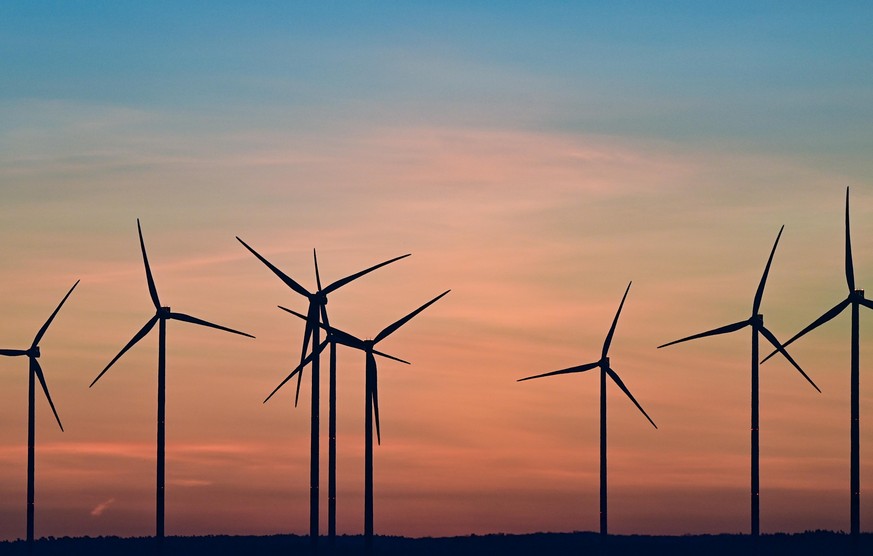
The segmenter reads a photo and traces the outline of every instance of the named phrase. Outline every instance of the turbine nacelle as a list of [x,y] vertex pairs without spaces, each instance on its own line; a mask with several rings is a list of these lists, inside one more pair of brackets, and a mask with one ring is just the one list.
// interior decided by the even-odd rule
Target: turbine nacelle
[[167,319],[171,318],[171,308],[167,306],[163,306],[165,307],[160,307],[156,312],[157,316],[158,316],[163,319]]
[[30,348],[24,353],[29,357],[34,358],[39,358],[41,354],[39,346],[34,346]]

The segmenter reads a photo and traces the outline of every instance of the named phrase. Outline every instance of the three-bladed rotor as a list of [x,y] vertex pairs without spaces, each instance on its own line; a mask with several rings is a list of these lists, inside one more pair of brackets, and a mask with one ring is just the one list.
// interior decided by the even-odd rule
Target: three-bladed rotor
[[[316,251],[313,248],[313,259],[315,270],[317,289],[312,293],[274,265],[244,241],[237,236],[237,240],[287,285],[294,291],[308,299],[309,303],[307,314],[303,319],[305,323],[304,339],[301,352],[300,365],[295,369],[298,380],[295,398],[295,407],[298,402],[302,379],[303,369],[306,365],[313,361],[314,357],[307,356],[310,341],[319,325],[330,325],[326,309],[329,294],[349,283],[375,270],[411,255],[405,254],[377,264],[333,282],[325,287],[322,287]],[[318,346],[313,346],[314,351]]]
[[[392,323],[379,332],[373,339],[363,340],[349,333],[325,324],[318,325],[328,333],[327,338],[286,377],[270,394],[264,401],[265,403],[286,383],[297,374],[331,342],[347,346],[362,351],[366,354],[366,374],[372,386],[367,395],[372,401],[378,442],[381,443],[378,397],[376,355],[406,364],[409,362],[375,349],[376,345],[396,331],[410,320],[451,291],[447,290],[398,320]],[[305,320],[306,316],[290,309],[280,306],[280,308],[300,318]]]
[[634,397],[615,371],[611,368],[608,354],[617,324],[625,301],[632,283],[630,281],[627,287],[603,344],[601,358],[597,361],[564,369],[518,379],[519,382],[556,375],[576,373],[584,372],[592,369],[599,368],[610,377],[615,384],[619,387],[653,426],[657,429],[657,426],[651,418]]
[[[852,304],[862,305],[873,310],[873,303],[864,297],[864,290],[856,289],[851,244],[849,210],[849,190],[847,186],[845,209],[845,275],[848,292],[846,297],[784,343],[782,347],[786,347],[801,337],[836,317],[844,310]],[[775,350],[762,360],[762,363],[770,359],[776,352]]]
[[159,321],[176,320],[229,332],[235,334],[255,338],[250,334],[204,320],[184,313],[174,312],[168,307],[161,306],[148,258],[139,219],[137,219],[137,225],[139,238],[149,294],[155,308],[155,315],[149,319],[146,323],[120,351],[105,367],[88,387],[93,386],[112,366],[120,358],[131,348],[146,336]]
[[783,355],[789,362],[817,391],[822,392],[818,387],[793,358],[770,330],[765,327],[762,316],[759,312],[766,283],[775,252],[784,227],[782,225],[770,253],[754,297],[751,316],[747,319],[672,341],[658,346],[660,348],[700,338],[730,333],[744,328],[748,326],[763,336],[775,349],[779,353]]
[[58,305],[38,331],[34,338],[30,347],[26,350],[0,349],[0,356],[27,356],[29,360],[29,371],[33,373],[39,381],[48,402],[59,426],[62,432],[64,429],[48,389],[43,370],[37,359],[41,356],[39,344],[55,317],[78,284],[80,283],[78,279],[62,299]]

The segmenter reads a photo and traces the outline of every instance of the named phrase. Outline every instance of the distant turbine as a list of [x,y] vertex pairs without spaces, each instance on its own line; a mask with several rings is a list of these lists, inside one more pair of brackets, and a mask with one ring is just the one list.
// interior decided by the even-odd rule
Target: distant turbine
[[[855,288],[849,221],[849,190],[847,186],[845,216],[845,272],[848,289],[848,296],[782,345],[787,346],[810,331],[831,320],[851,304],[851,370],[850,374],[851,390],[851,421],[850,428],[851,440],[850,463],[850,535],[856,542],[860,534],[860,468],[859,399],[859,308],[862,306],[873,309],[873,302],[864,298],[864,290]],[[762,362],[767,360],[774,354],[770,354]]]
[[62,432],[63,427],[48,390],[43,371],[38,361],[40,354],[39,343],[58,312],[79,282],[78,279],[37,333],[29,349],[25,350],[5,349],[0,349],[0,356],[27,356],[29,360],[28,415],[28,452],[27,475],[27,533],[26,540],[29,554],[33,551],[34,533],[34,498],[35,484],[34,480],[35,456],[35,378],[39,380],[47,400]]
[[[378,398],[377,368],[375,354],[408,364],[407,362],[376,350],[375,346],[421,312],[451,291],[447,290],[441,294],[385,328],[371,340],[362,340],[350,334],[322,323],[321,327],[328,331],[329,339],[316,346],[311,354],[281,382],[265,400],[267,401],[311,360],[315,360],[330,341],[363,351],[366,356],[365,393],[365,530],[365,546],[368,553],[372,553],[374,528],[373,491],[373,420],[375,416],[375,428],[378,442],[381,444]],[[281,306],[280,308],[305,320],[306,316]]]
[[788,353],[773,334],[764,326],[763,316],[759,311],[766,282],[775,251],[782,232],[785,226],[782,226],[771,251],[753,301],[752,313],[749,319],[690,336],[658,346],[660,348],[694,339],[733,332],[748,326],[752,328],[751,377],[751,534],[756,537],[760,534],[759,517],[759,364],[759,334],[763,335],[798,371],[817,391],[822,392]]
[[[313,252],[317,289],[313,294],[267,260],[237,236],[237,240],[294,291],[308,299],[309,303],[301,357],[301,363],[306,357],[306,353],[311,339],[313,347],[320,344],[320,324],[329,325],[329,321],[326,308],[328,294],[372,271],[409,256],[409,254],[396,257],[336,281],[322,288],[315,248]],[[310,500],[310,536],[312,543],[316,546],[319,533],[319,418],[320,392],[320,357],[315,357],[308,360],[312,365],[311,422]],[[328,538],[333,541],[336,531],[336,345],[331,342],[329,386],[329,433],[328,508]],[[298,375],[295,407],[298,401],[302,376],[302,366]]]
[[166,348],[166,321],[176,320],[213,328],[240,335],[255,338],[252,335],[219,325],[185,314],[171,311],[170,307],[162,307],[160,303],[147,256],[139,220],[137,219],[139,238],[150,296],[157,312],[133,337],[105,367],[88,387],[92,387],[122,355],[148,334],[155,324],[159,322],[158,377],[157,422],[156,511],[156,537],[160,544],[164,537],[165,456],[165,432]]
[[594,362],[524,378],[518,380],[518,382],[556,375],[583,372],[600,367],[600,532],[602,539],[608,535],[607,503],[607,415],[606,380],[607,374],[657,430],[657,426],[633,396],[616,373],[611,367],[608,352],[622,308],[631,285],[629,282],[625,292],[603,345],[600,359]]

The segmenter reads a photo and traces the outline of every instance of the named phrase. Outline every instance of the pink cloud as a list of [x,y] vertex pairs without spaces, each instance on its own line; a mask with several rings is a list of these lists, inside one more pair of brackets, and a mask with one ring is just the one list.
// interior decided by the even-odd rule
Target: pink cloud
[[115,498],[110,498],[96,505],[90,512],[90,515],[94,517],[99,517],[115,502]]

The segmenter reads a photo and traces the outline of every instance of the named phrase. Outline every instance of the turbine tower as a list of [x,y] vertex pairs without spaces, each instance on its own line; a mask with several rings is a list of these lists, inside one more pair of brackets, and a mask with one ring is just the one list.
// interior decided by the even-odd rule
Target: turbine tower
[[[336,281],[323,288],[321,282],[315,248],[313,253],[317,287],[316,292],[310,292],[270,262],[237,236],[238,241],[295,292],[307,298],[309,303],[307,314],[301,358],[301,363],[305,360],[312,365],[310,479],[310,536],[313,546],[317,546],[319,531],[319,453],[320,357],[307,358],[306,354],[311,340],[313,348],[320,343],[320,324],[330,326],[326,309],[327,295],[347,284],[377,269],[409,256],[408,254],[393,258]],[[328,524],[328,538],[333,542],[336,532],[336,346],[331,342],[329,383]],[[297,389],[295,399],[295,407],[298,401],[302,376],[302,365],[298,374]]]
[[518,382],[556,375],[585,372],[596,368],[600,368],[600,533],[602,540],[608,536],[607,474],[607,402],[606,394],[607,376],[620,388],[652,425],[657,429],[657,426],[637,401],[617,374],[611,367],[608,353],[620,314],[631,285],[629,282],[602,347],[601,358],[597,361],[564,369],[519,379]]
[[[851,444],[850,453],[850,534],[856,546],[860,535],[860,476],[859,385],[859,311],[861,306],[873,309],[873,302],[864,298],[864,289],[856,289],[855,283],[851,245],[849,211],[849,190],[847,186],[845,212],[845,274],[849,295],[782,345],[787,346],[807,333],[836,317],[851,305],[851,352],[850,385],[851,390],[850,427]],[[774,354],[770,354],[762,362],[767,360]]]
[[168,320],[175,320],[199,325],[253,338],[252,335],[219,325],[182,313],[171,311],[170,307],[163,307],[160,302],[149,264],[139,221],[137,218],[137,226],[149,293],[156,311],[155,315],[148,321],[107,365],[92,382],[89,387],[93,386],[109,369],[119,359],[132,347],[149,333],[155,325],[159,324],[158,357],[157,427],[156,500],[156,537],[160,546],[162,546],[164,535],[165,463],[165,418],[166,364],[166,324]]
[[[373,435],[374,423],[378,443],[381,444],[378,396],[378,380],[375,354],[408,364],[407,362],[376,350],[375,346],[428,307],[450,292],[449,289],[405,316],[386,327],[371,340],[362,340],[348,333],[327,325],[321,325],[328,333],[328,339],[315,347],[312,353],[277,386],[265,400],[267,401],[311,360],[315,360],[329,342],[341,344],[364,352],[366,360],[365,373],[365,492],[364,525],[365,547],[368,554],[373,552],[374,519],[373,476]],[[306,316],[286,308],[279,307],[305,320]]]
[[28,400],[28,449],[27,472],[27,502],[26,513],[27,517],[26,534],[26,540],[28,553],[32,553],[34,540],[34,503],[35,481],[34,473],[35,469],[35,379],[38,379],[48,402],[61,430],[64,430],[48,390],[43,371],[38,361],[41,354],[39,345],[40,341],[57,314],[79,282],[78,279],[37,333],[33,340],[31,345],[27,350],[5,349],[0,349],[0,356],[26,356],[29,361]]
[[782,225],[771,251],[754,298],[751,315],[748,319],[696,334],[658,346],[660,348],[695,339],[733,332],[748,327],[752,328],[751,365],[751,525],[751,536],[758,537],[760,533],[759,495],[760,491],[759,470],[759,335],[761,335],[776,348],[817,391],[821,391],[778,341],[774,334],[764,326],[763,316],[759,311],[766,282],[776,248],[784,228]]

